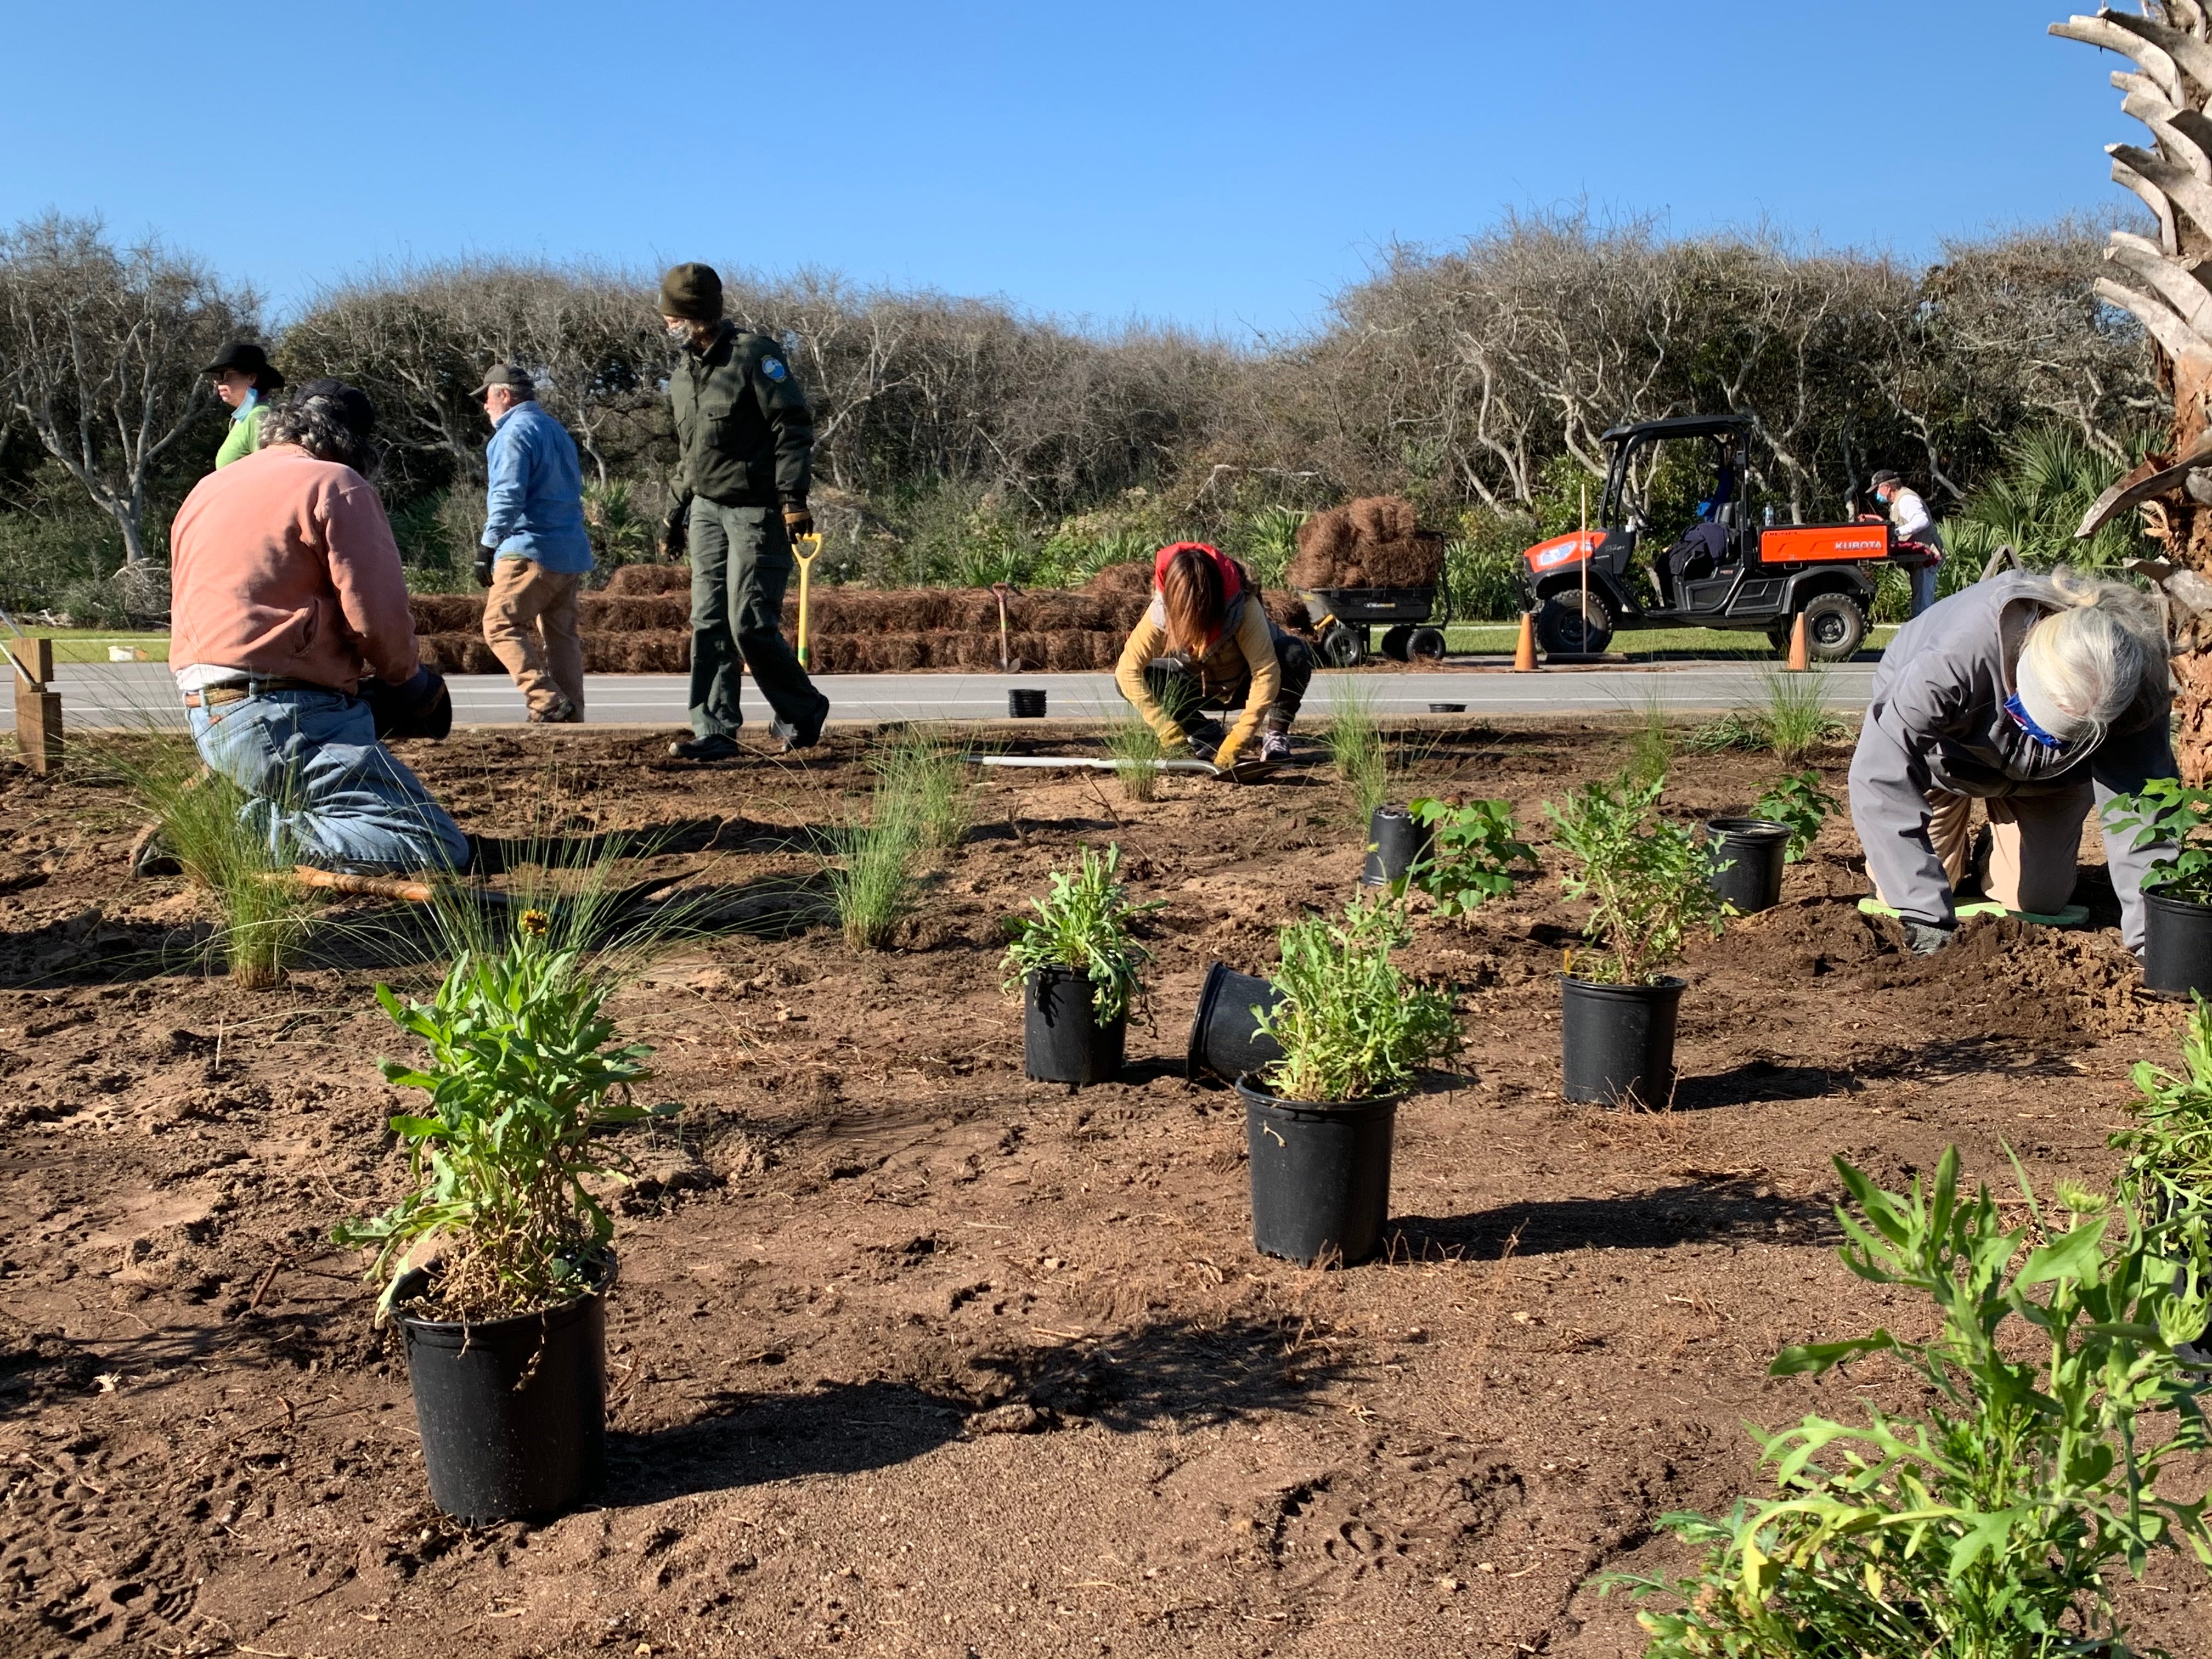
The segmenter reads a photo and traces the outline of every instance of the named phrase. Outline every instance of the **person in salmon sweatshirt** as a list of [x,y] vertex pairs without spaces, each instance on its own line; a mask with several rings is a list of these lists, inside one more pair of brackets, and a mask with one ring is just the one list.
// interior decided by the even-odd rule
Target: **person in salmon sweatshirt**
[[468,838],[379,738],[379,726],[440,734],[436,709],[451,723],[442,679],[420,663],[398,550],[369,477],[375,465],[374,409],[363,392],[332,379],[309,381],[264,416],[260,449],[203,478],[181,506],[171,530],[173,608],[171,662],[198,750],[207,765],[246,793],[242,821],[277,860],[355,873],[453,869],[469,861]]

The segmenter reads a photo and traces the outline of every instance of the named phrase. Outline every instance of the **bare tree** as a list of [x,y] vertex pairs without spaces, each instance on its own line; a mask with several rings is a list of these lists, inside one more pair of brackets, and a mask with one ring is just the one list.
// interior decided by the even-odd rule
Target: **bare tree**
[[250,289],[227,288],[198,261],[170,252],[151,239],[121,250],[108,243],[100,222],[49,215],[0,234],[0,392],[43,447],[116,522],[132,565],[145,560],[149,481],[156,463],[189,430],[211,400],[200,368],[228,339],[258,333],[258,299]]

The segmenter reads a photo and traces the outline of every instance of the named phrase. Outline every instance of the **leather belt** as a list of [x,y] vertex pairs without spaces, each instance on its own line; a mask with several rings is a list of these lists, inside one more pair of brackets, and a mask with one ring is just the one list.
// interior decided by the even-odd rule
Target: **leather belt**
[[278,677],[213,685],[182,694],[185,706],[189,708],[226,705],[270,692],[294,690],[331,692],[335,688],[294,678]]

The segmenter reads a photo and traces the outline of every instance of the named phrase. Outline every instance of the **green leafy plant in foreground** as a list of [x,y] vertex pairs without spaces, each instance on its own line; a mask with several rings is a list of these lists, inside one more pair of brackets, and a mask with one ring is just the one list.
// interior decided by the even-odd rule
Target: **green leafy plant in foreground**
[[1752,817],[1788,825],[1791,832],[1785,852],[1785,861],[1798,861],[1808,851],[1827,817],[1836,810],[1839,803],[1824,790],[1819,773],[1810,768],[1783,775],[1768,785],[1751,807]]
[[1280,963],[1271,981],[1285,1000],[1273,1012],[1257,1011],[1257,1029],[1277,1040],[1285,1058],[1267,1068],[1263,1080],[1281,1098],[1304,1101],[1349,1102],[1388,1092],[1410,1078],[1418,1067],[1457,1047],[1459,1026],[1448,994],[1413,984],[1390,962],[1390,952],[1412,937],[1401,898],[1379,896],[1348,907],[1341,921],[1311,914],[1285,926],[1279,932]]
[[2131,1076],[2138,1092],[2131,1123],[2112,1136],[2110,1144],[2128,1154],[2120,1177],[2120,1193],[2138,1212],[2160,1221],[2167,1254],[2206,1282],[2212,1283],[2212,1007],[2198,994],[2181,1038],[2183,1072],[2179,1075],[2145,1061],[2136,1063]]
[[[1813,1416],[1776,1435],[1753,1430],[1779,1493],[1741,1504],[1724,1520],[1675,1513],[1660,1524],[1705,1552],[1698,1572],[1681,1581],[1613,1574],[1603,1587],[1680,1601],[1679,1611],[1640,1610],[1649,1659],[2034,1659],[2128,1654],[2106,1579],[2116,1564],[2140,1575],[2153,1550],[2185,1550],[2212,1564],[2204,1503],[2175,1500],[2158,1490],[2166,1464],[2208,1445],[2197,1382],[2177,1365],[2169,1346],[2203,1325],[2205,1299],[2184,1293],[2155,1237],[2124,1204],[2061,1188],[2069,1212],[2046,1219],[2023,1180],[2030,1224],[2008,1229],[1986,1188],[1962,1196],[1952,1147],[1927,1188],[1889,1194],[1840,1157],[1836,1161],[1856,1213],[1838,1206],[1844,1262],[1861,1278],[1926,1297],[1941,1324],[1929,1340],[1906,1340],[1882,1328],[1860,1339],[1786,1348],[1772,1364],[1772,1375],[1816,1374],[1881,1353],[1926,1391],[1922,1415],[1892,1415],[1869,1404],[1863,1426]],[[2172,1413],[2162,1440],[2151,1431],[2156,1413]]]
[[629,1101],[630,1085],[647,1078],[645,1046],[619,1043],[602,1007],[608,990],[587,971],[579,951],[548,949],[546,918],[530,911],[500,951],[459,957],[429,1003],[403,999],[380,984],[376,995],[391,1018],[428,1050],[421,1066],[380,1061],[387,1082],[430,1095],[428,1112],[392,1117],[389,1127],[409,1148],[411,1192],[380,1217],[339,1225],[332,1236],[340,1245],[375,1249],[370,1276],[387,1280],[378,1306],[386,1310],[416,1246],[434,1239],[441,1249],[434,1295],[454,1316],[486,1317],[554,1304],[586,1289],[589,1267],[611,1239],[611,1221],[586,1182],[627,1170],[628,1159],[597,1138],[602,1131],[650,1115]]
[[1555,840],[1574,866],[1561,876],[1567,896],[1592,902],[1584,934],[1600,948],[1596,959],[1575,958],[1571,969],[1596,982],[1641,985],[1656,982],[1662,968],[1680,956],[1693,930],[1720,934],[1726,914],[1711,886],[1708,856],[1686,827],[1665,820],[1657,810],[1665,779],[1654,780],[1591,784],[1544,808],[1555,826]]
[[2153,861],[2142,884],[2145,890],[2156,890],[2175,900],[2212,905],[2212,791],[2169,779],[2151,781],[2135,794],[2115,797],[2103,810],[2103,820],[2115,830],[2135,830],[2134,849],[2159,845],[2171,846],[2174,851]]
[[1419,797],[1408,803],[1408,813],[1431,833],[1429,850],[1408,873],[1411,884],[1435,898],[1437,915],[1446,919],[1464,917],[1487,900],[1511,891],[1514,869],[1534,866],[1535,853],[1524,841],[1508,801],[1482,799],[1464,802]]
[[1139,969],[1151,952],[1130,936],[1127,926],[1135,916],[1162,907],[1164,901],[1132,904],[1118,878],[1121,849],[1114,843],[1103,856],[1086,845],[1075,872],[1053,871],[1048,896],[1030,901],[1037,916],[1009,919],[1012,939],[1003,961],[1007,975],[1004,988],[1009,995],[1017,994],[1027,974],[1059,967],[1086,976],[1091,987],[1094,1015],[1102,1023],[1126,1014],[1140,990]]

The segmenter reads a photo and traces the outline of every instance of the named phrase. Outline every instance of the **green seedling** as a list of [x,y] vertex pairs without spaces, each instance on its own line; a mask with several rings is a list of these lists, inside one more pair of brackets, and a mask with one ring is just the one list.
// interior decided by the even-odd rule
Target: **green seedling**
[[1430,849],[1408,873],[1410,884],[1436,899],[1436,914],[1446,919],[1463,918],[1485,902],[1511,891],[1515,870],[1533,867],[1537,855],[1524,842],[1509,802],[1483,799],[1463,803],[1421,797],[1408,803],[1408,814],[1431,831]]
[[1791,833],[1784,853],[1787,862],[1800,860],[1809,849],[1828,815],[1837,809],[1838,803],[1823,789],[1818,772],[1808,769],[1786,775],[1768,785],[1751,807],[1752,817],[1788,825]]
[[2197,994],[2180,1042],[2183,1069],[2178,1075],[2144,1060],[2135,1065],[2131,1076],[2138,1093],[2130,1125],[2112,1135],[2111,1144],[2128,1155],[2119,1179],[2122,1195],[2141,1212],[2160,1219],[2166,1229],[2170,1253],[2203,1275],[2212,1258],[2212,1008]]
[[1055,967],[1085,975],[1091,984],[1094,1016],[1101,1024],[1125,1016],[1140,992],[1140,969],[1151,952],[1130,936],[1129,925],[1136,916],[1164,907],[1164,900],[1133,904],[1118,879],[1121,850],[1115,843],[1102,856],[1087,845],[1074,872],[1051,872],[1048,895],[1030,901],[1036,916],[1009,918],[1012,941],[1004,958],[1006,994],[1017,996],[1028,974]]
[[1595,959],[1578,958],[1571,965],[1582,976],[1598,982],[1641,985],[1656,982],[1663,968],[1680,956],[1691,934],[1702,929],[1717,937],[1724,925],[1725,909],[1711,888],[1708,855],[1686,827],[1665,820],[1657,811],[1664,778],[1638,784],[1591,784],[1544,808],[1555,827],[1554,840],[1573,863],[1561,878],[1567,896],[1593,903],[1584,935],[1600,948]]
[[422,1063],[380,1062],[387,1083],[428,1093],[428,1110],[392,1117],[389,1127],[408,1148],[410,1191],[383,1215],[340,1225],[332,1235],[340,1246],[374,1249],[369,1276],[386,1280],[379,1310],[387,1312],[410,1255],[433,1240],[441,1247],[437,1300],[452,1316],[483,1318],[557,1304],[586,1289],[590,1266],[611,1240],[612,1223],[587,1182],[626,1172],[628,1159],[602,1138],[603,1131],[651,1115],[629,1103],[630,1086],[649,1077],[644,1046],[617,1043],[615,1027],[602,1010],[609,988],[591,973],[580,950],[548,948],[550,918],[527,911],[495,954],[462,954],[428,1003],[403,999],[380,984],[376,995],[391,1019],[427,1048]]
[[1142,717],[1133,711],[1115,718],[1108,726],[1105,738],[1106,749],[1115,763],[1115,775],[1123,795],[1133,802],[1150,802],[1156,798],[1162,774],[1157,763],[1164,757],[1164,750],[1158,733]]
[[1449,994],[1410,982],[1390,960],[1390,953],[1412,937],[1401,898],[1379,895],[1370,902],[1350,904],[1341,921],[1311,914],[1285,926],[1279,933],[1280,963],[1271,981],[1285,999],[1273,1011],[1255,1010],[1259,1030],[1280,1044],[1285,1058],[1267,1068],[1264,1080],[1279,1098],[1342,1103],[1387,1093],[1409,1079],[1419,1066],[1455,1049],[1461,1033]]
[[2142,884],[2145,890],[2156,890],[2176,901],[2212,905],[2212,791],[2167,779],[2150,781],[2137,793],[2116,797],[2103,809],[2103,821],[2114,830],[2134,830],[2133,849],[2160,846],[2173,849],[2153,861]]
[[1844,1262],[1862,1279],[1914,1295],[1931,1315],[1936,1334],[1917,1340],[1881,1328],[1865,1337],[1785,1348],[1771,1366],[1773,1376],[1819,1375],[1876,1354],[1917,1382],[1924,1406],[1898,1416],[1869,1404],[1860,1425],[1813,1416],[1775,1435],[1754,1430],[1776,1495],[1740,1503],[1725,1519],[1674,1513],[1659,1524],[1703,1553],[1698,1570],[1685,1579],[1611,1574],[1601,1585],[1680,1603],[1674,1611],[1640,1610],[1648,1659],[2081,1659],[2130,1653],[2110,1594],[2116,1568],[2140,1577],[2153,1553],[2184,1550],[2212,1565],[2205,1503],[2167,1495],[2161,1478],[2209,1444],[2197,1381],[2177,1365],[2171,1344],[2202,1328],[2208,1307],[2162,1253],[2162,1240],[2124,1202],[2062,1188],[2064,1212],[2045,1215],[2022,1176],[2025,1222],[2008,1228],[1988,1190],[1960,1194],[1956,1148],[1947,1149],[1928,1188],[1889,1194],[1840,1157],[1835,1161],[1852,1203],[1838,1208]]

